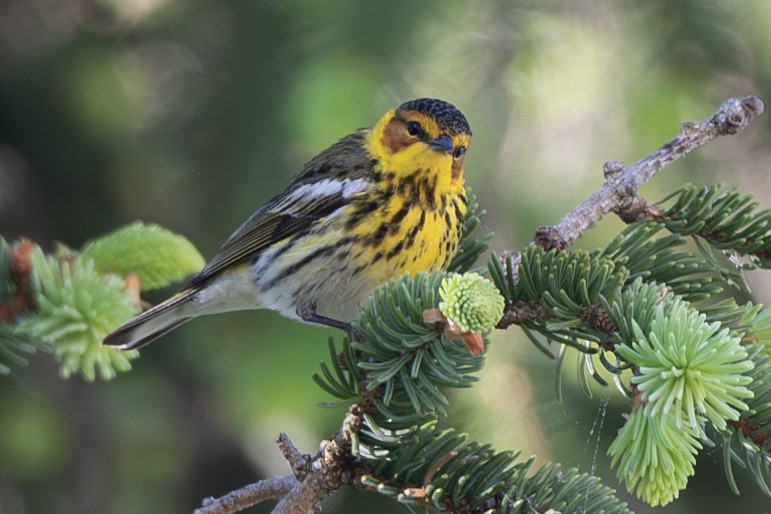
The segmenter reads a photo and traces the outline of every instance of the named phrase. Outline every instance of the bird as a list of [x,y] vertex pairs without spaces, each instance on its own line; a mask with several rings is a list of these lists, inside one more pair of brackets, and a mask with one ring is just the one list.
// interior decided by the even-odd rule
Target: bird
[[304,165],[285,189],[258,208],[225,242],[211,260],[175,295],[142,313],[105,336],[103,344],[126,350],[141,348],[189,320],[199,316],[247,309],[270,309],[292,319],[343,329],[350,333],[351,327],[374,288],[404,274],[446,269],[458,247],[467,206],[464,182],[464,159],[472,137],[470,126],[462,112],[450,102],[434,98],[417,98],[389,110],[371,127],[359,129],[337,141]]

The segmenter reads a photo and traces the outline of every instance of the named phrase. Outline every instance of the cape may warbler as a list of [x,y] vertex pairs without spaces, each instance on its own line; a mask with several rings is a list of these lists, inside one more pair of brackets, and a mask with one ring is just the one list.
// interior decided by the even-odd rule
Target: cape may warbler
[[147,311],[105,337],[105,343],[126,349],[142,347],[195,316],[244,309],[270,308],[287,317],[344,328],[358,316],[361,307],[375,287],[398,275],[446,268],[457,248],[466,208],[463,174],[464,156],[472,137],[467,119],[454,105],[438,99],[420,98],[388,111],[373,127],[357,131],[345,137],[308,162],[285,190],[267,202],[230,236],[211,261],[175,296]]

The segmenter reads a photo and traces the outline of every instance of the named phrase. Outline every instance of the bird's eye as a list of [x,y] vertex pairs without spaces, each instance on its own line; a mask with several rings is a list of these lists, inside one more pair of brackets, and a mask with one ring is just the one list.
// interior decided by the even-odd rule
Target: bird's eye
[[466,149],[464,146],[459,146],[454,149],[453,154],[453,158],[456,160],[460,159],[465,153]]
[[407,131],[409,135],[413,136],[417,136],[421,134],[422,133],[422,129],[421,125],[417,122],[415,121],[411,121],[407,123]]

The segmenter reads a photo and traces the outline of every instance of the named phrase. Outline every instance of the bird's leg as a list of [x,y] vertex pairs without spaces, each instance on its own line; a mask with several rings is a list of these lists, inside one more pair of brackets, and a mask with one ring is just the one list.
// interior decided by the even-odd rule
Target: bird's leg
[[339,329],[347,333],[351,341],[353,340],[354,332],[353,326],[349,323],[344,322],[328,317],[317,314],[315,304],[312,304],[307,307],[298,309],[297,313],[303,321],[319,324],[334,328]]

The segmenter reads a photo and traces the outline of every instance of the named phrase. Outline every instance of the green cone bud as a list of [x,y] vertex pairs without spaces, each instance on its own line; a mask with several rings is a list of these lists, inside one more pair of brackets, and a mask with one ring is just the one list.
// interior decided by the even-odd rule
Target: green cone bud
[[478,332],[483,333],[491,331],[502,317],[505,303],[503,298],[492,282],[475,273],[467,273],[465,274],[453,274],[442,280],[440,292],[441,301],[438,307],[444,315],[455,323],[464,332]]

